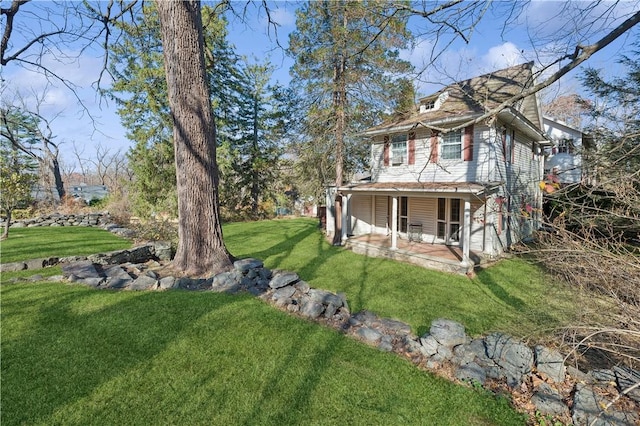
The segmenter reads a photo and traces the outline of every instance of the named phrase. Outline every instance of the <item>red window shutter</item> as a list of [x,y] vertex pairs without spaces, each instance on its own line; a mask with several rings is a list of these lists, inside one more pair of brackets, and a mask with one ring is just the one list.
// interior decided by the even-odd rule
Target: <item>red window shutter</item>
[[389,166],[390,158],[390,144],[389,140],[390,140],[388,135],[384,135],[384,152],[383,156],[384,160],[384,166]]
[[463,155],[464,161],[473,161],[473,139],[474,125],[469,126],[465,127],[464,132],[463,149],[464,153]]
[[408,164],[411,165],[415,164],[415,136],[416,136],[415,132],[410,132],[408,135]]
[[436,132],[432,132],[430,140],[430,162],[435,163],[439,162],[438,161],[438,133]]

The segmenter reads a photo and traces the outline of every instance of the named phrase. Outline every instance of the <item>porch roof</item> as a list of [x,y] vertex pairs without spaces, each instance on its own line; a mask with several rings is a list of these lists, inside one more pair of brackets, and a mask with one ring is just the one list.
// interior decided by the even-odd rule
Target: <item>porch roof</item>
[[418,193],[424,194],[433,193],[441,194],[446,193],[453,193],[479,195],[490,191],[500,185],[500,182],[483,184],[472,182],[370,182],[366,183],[349,184],[337,189],[345,193]]

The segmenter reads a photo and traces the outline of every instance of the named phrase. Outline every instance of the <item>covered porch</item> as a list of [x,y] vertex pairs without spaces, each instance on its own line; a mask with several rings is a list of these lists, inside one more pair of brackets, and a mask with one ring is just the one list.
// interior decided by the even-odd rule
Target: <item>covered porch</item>
[[[390,258],[419,265],[423,267],[459,273],[471,272],[480,261],[480,253],[484,253],[485,239],[484,219],[479,216],[483,214],[487,187],[479,184],[446,182],[432,183],[405,183],[366,183],[334,189],[334,194],[341,193],[342,207],[341,215],[342,243],[355,252],[370,256]],[[412,231],[417,228],[417,237]]]
[[403,239],[397,239],[395,248],[393,248],[391,236],[376,234],[357,235],[346,239],[345,246],[356,253],[374,257],[383,257],[417,265],[426,268],[455,273],[469,273],[484,260],[479,254],[469,250],[468,261],[463,262],[464,254],[462,249],[458,247],[414,241]]

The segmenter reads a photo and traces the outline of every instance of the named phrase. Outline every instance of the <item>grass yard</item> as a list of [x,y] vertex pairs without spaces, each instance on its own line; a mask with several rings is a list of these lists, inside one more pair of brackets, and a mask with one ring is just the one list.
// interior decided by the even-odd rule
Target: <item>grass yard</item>
[[97,291],[82,286],[53,283],[3,284],[0,289],[2,332],[2,409],[0,421],[1,425],[98,424],[193,424],[266,425],[319,424],[388,425],[402,424],[475,425],[523,425],[526,419],[511,409],[506,399],[494,397],[485,391],[458,386],[419,370],[399,357],[370,348],[329,329],[289,316],[250,296],[178,291],[159,292],[131,292]]
[[[473,425],[524,424],[526,419],[511,408],[507,400],[480,390],[458,386],[421,371],[396,355],[383,353],[316,324],[287,315],[250,296],[178,291],[156,292],[98,291],[81,286],[56,283],[8,283],[11,278],[39,274],[44,276],[60,274],[60,267],[3,274],[0,281],[1,349],[1,425],[28,424],[363,424],[410,424]],[[433,318],[444,317],[461,321],[472,335],[498,330],[521,336],[534,335],[571,322],[579,308],[571,292],[522,260],[512,259],[480,272],[475,279],[432,271],[384,259],[367,258],[328,244],[320,233],[315,220],[297,219],[228,224],[224,226],[225,242],[234,256],[262,258],[268,267],[293,270],[314,287],[346,292],[352,312],[365,309],[410,323],[418,335],[427,330]],[[31,228],[14,230],[9,240],[2,242],[2,262],[51,256],[87,254],[127,247],[131,244],[104,231],[90,228]]]
[[0,243],[0,262],[4,263],[55,256],[59,257],[77,255],[85,255],[124,249],[131,247],[131,242],[99,228],[83,227],[34,227],[30,228],[11,228],[9,238]]
[[459,321],[465,325],[468,333],[475,335],[495,331],[507,332],[519,337],[543,334],[553,328],[571,323],[579,313],[580,304],[575,302],[574,294],[565,285],[549,282],[549,277],[534,266],[520,259],[505,260],[479,273],[475,279],[430,270],[381,258],[369,258],[328,244],[318,229],[316,220],[296,219],[227,224],[224,228],[225,241],[231,253],[239,257],[254,257],[264,260],[267,267],[294,270],[314,287],[346,293],[352,312],[365,309],[409,323],[418,335],[427,331],[433,319],[443,317]]

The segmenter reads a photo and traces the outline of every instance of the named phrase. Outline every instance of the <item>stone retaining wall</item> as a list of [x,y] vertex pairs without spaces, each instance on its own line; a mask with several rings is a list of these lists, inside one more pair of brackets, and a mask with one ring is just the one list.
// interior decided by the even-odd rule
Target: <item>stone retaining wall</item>
[[[108,212],[64,214],[55,213],[34,218],[15,220],[11,221],[11,228],[49,226],[57,227],[58,226],[104,226],[112,222],[111,218]],[[0,218],[0,224],[4,224],[4,219]]]
[[[145,290],[185,289],[233,293],[248,292],[285,311],[322,323],[384,351],[397,353],[415,364],[436,372],[449,371],[449,377],[493,389],[504,387],[533,405],[538,413],[578,425],[637,425],[640,421],[640,372],[622,367],[585,373],[565,365],[563,355],[556,351],[542,346],[530,347],[522,341],[503,333],[493,333],[483,337],[473,338],[467,335],[462,324],[448,319],[436,319],[431,325],[429,332],[419,337],[412,334],[410,326],[394,319],[382,318],[367,310],[351,314],[345,294],[314,289],[294,272],[267,269],[258,259],[244,259],[235,262],[233,270],[205,279],[162,277],[156,272],[162,265],[157,261],[169,259],[171,254],[167,243],[155,243],[131,249],[73,259],[58,259],[62,264],[63,276],[48,278],[54,281],[65,279],[100,289]],[[621,394],[635,384],[636,388],[625,396]],[[42,280],[37,275],[31,280]]]

